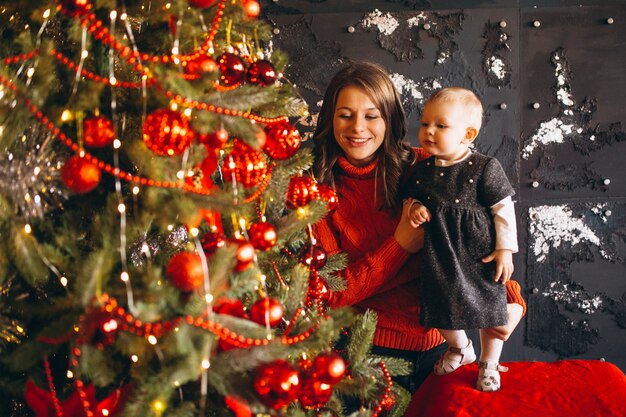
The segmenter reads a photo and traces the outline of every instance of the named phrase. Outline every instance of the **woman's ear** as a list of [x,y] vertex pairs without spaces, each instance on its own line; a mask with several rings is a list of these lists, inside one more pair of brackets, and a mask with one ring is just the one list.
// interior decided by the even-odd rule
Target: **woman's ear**
[[464,139],[464,143],[468,144],[472,142],[478,135],[478,129],[477,129],[473,127],[467,127]]

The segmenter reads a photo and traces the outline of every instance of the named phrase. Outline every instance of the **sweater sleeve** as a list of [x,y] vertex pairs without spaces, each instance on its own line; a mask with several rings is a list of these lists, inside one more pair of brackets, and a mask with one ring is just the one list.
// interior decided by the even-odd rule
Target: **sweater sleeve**
[[514,304],[518,304],[522,306],[523,310],[523,315],[527,314],[526,313],[526,304],[521,294],[521,288],[518,282],[510,280],[506,282],[507,303]]
[[[407,280],[404,276],[401,280],[397,276],[399,271],[411,255],[400,246],[393,236],[387,239],[376,249],[364,254],[361,258],[351,260],[345,269],[336,273],[346,281],[346,289],[342,291],[332,291],[327,304],[331,307],[336,307],[352,305],[370,297],[380,291],[383,287],[387,289],[399,285]],[[314,227],[314,232],[317,240],[327,254],[331,255],[341,252],[338,236],[327,218],[319,222]]]

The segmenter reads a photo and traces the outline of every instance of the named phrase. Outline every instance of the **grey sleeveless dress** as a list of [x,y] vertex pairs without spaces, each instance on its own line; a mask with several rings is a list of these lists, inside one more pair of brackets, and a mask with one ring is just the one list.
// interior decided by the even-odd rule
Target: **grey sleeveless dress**
[[425,242],[422,251],[422,272],[420,279],[421,312],[420,321],[422,325],[442,329],[467,329],[488,328],[506,324],[507,320],[505,284],[494,281],[495,271],[495,262],[484,264],[480,260],[495,249],[495,229],[490,207],[499,201],[515,193],[500,164],[496,159],[473,152],[467,159],[448,167],[435,167],[434,156],[417,164],[411,174],[407,196],[417,199],[429,209],[432,219],[425,224]]

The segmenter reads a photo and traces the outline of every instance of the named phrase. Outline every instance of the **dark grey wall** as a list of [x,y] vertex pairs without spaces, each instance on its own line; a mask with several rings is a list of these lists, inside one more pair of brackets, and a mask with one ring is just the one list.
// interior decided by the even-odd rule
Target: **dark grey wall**
[[274,24],[276,36],[273,46],[289,52],[290,65],[286,74],[310,105],[313,116],[300,122],[301,129],[311,131],[325,86],[338,67],[352,59],[374,60],[391,72],[401,93],[410,122],[410,140],[415,143],[422,100],[439,86],[458,85],[474,89],[481,97],[486,110],[485,124],[476,144],[479,151],[499,158],[516,189],[520,252],[515,256],[517,280],[521,283],[528,306],[527,316],[505,348],[503,360],[551,360],[561,358],[606,359],[626,370],[626,243],[626,142],[624,105],[626,98],[626,1],[551,1],[540,4],[523,1],[462,2],[444,1],[412,1],[280,0],[263,3],[265,15]]

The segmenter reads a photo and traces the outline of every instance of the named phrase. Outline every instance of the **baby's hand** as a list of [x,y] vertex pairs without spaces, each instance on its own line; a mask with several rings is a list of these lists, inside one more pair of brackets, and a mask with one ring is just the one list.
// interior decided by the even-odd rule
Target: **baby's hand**
[[431,215],[428,209],[423,205],[415,201],[411,206],[409,210],[409,219],[412,226],[416,228],[422,224],[431,220]]
[[495,260],[496,264],[496,271],[494,281],[501,281],[503,284],[510,280],[511,277],[514,270],[514,266],[512,260],[512,250],[500,249],[493,252],[486,257],[482,259],[482,262],[485,263],[491,262]]

